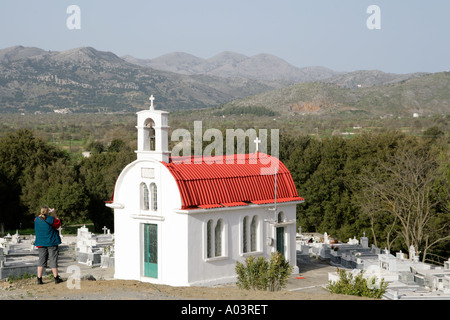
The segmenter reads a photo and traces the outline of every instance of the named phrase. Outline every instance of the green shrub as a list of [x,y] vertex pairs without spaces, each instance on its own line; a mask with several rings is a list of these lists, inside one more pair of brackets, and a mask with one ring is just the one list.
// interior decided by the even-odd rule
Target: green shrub
[[342,269],[339,269],[339,280],[335,282],[329,281],[327,288],[331,293],[342,294],[381,299],[383,295],[386,291],[388,285],[383,278],[378,286],[376,283],[376,278],[365,279],[363,276],[364,271],[360,272],[359,274],[354,277],[353,274]]
[[262,257],[256,258],[251,256],[245,260],[245,265],[239,262],[236,262],[236,268],[235,268],[238,278],[237,285],[239,288],[249,290],[249,289],[260,290],[264,290],[267,286],[267,280],[265,276],[266,272],[268,268],[268,262]]
[[278,252],[271,254],[271,257],[269,261],[262,257],[255,258],[251,256],[245,260],[245,265],[239,262],[236,262],[237,286],[242,289],[251,290],[249,289],[258,290],[262,290],[277,291],[286,286],[288,278],[292,271],[292,266],[289,265],[288,261],[284,259],[283,255]]

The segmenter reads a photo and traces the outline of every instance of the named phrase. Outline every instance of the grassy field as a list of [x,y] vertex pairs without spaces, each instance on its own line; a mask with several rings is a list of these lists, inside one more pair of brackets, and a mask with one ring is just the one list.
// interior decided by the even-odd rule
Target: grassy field
[[[450,131],[450,115],[436,115],[418,118],[408,117],[388,117],[384,118],[355,115],[338,116],[334,115],[310,115],[272,116],[248,114],[237,114],[217,115],[217,108],[199,110],[174,112],[170,114],[170,131],[180,128],[186,129],[193,133],[194,121],[202,121],[203,131],[213,127],[222,130],[239,128],[245,130],[252,128],[257,129],[280,129],[280,135],[288,135],[292,136],[307,135],[323,138],[340,135],[350,138],[365,131],[380,132],[388,130],[398,130],[404,133],[421,136],[426,129],[436,127],[448,135]],[[115,139],[121,139],[132,148],[136,147],[136,113],[120,114],[55,114],[51,113],[34,115],[6,114],[0,114],[0,137],[4,136],[11,132],[26,128],[32,130],[34,135],[69,152],[75,158],[81,157],[81,153],[86,150],[90,143],[97,141],[107,146]]]

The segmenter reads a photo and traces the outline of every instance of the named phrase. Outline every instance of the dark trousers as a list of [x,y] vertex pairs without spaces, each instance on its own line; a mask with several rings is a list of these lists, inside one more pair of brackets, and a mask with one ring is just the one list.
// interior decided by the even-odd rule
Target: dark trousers
[[38,264],[39,267],[47,267],[47,260],[49,260],[50,269],[51,268],[57,268],[58,266],[58,256],[59,250],[58,246],[54,246],[50,247],[39,247],[38,250],[39,257]]

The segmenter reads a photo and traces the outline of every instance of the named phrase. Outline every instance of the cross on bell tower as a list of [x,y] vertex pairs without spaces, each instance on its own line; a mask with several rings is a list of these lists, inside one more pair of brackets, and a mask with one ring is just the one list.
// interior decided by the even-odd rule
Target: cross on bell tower
[[252,142],[254,142],[256,146],[255,153],[258,153],[259,151],[259,145],[261,142],[257,136],[256,139]]
[[150,108],[150,110],[154,110],[154,103],[153,103],[155,99],[153,95],[151,95],[149,99],[151,103]]

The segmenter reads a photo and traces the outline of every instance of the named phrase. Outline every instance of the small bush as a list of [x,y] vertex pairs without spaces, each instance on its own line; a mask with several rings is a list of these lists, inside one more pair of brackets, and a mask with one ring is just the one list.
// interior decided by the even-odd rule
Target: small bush
[[262,257],[255,258],[251,256],[245,260],[245,265],[239,262],[236,262],[237,284],[238,288],[249,290],[251,289],[256,290],[262,290],[277,291],[286,286],[288,278],[292,271],[292,267],[289,264],[279,252],[271,253],[271,257],[269,261]]
[[383,295],[386,291],[388,285],[383,278],[378,286],[376,283],[376,279],[377,278],[373,277],[367,280],[363,276],[364,271],[360,272],[355,278],[351,273],[341,269],[339,271],[339,280],[334,283],[330,281],[327,288],[331,293],[342,294],[381,299]]
[[248,290],[250,289],[259,290],[263,290],[267,288],[267,280],[265,276],[266,272],[268,268],[268,262],[262,257],[255,258],[251,256],[245,260],[245,265],[239,262],[236,263],[236,268],[235,268],[238,278],[237,285],[239,288]]

